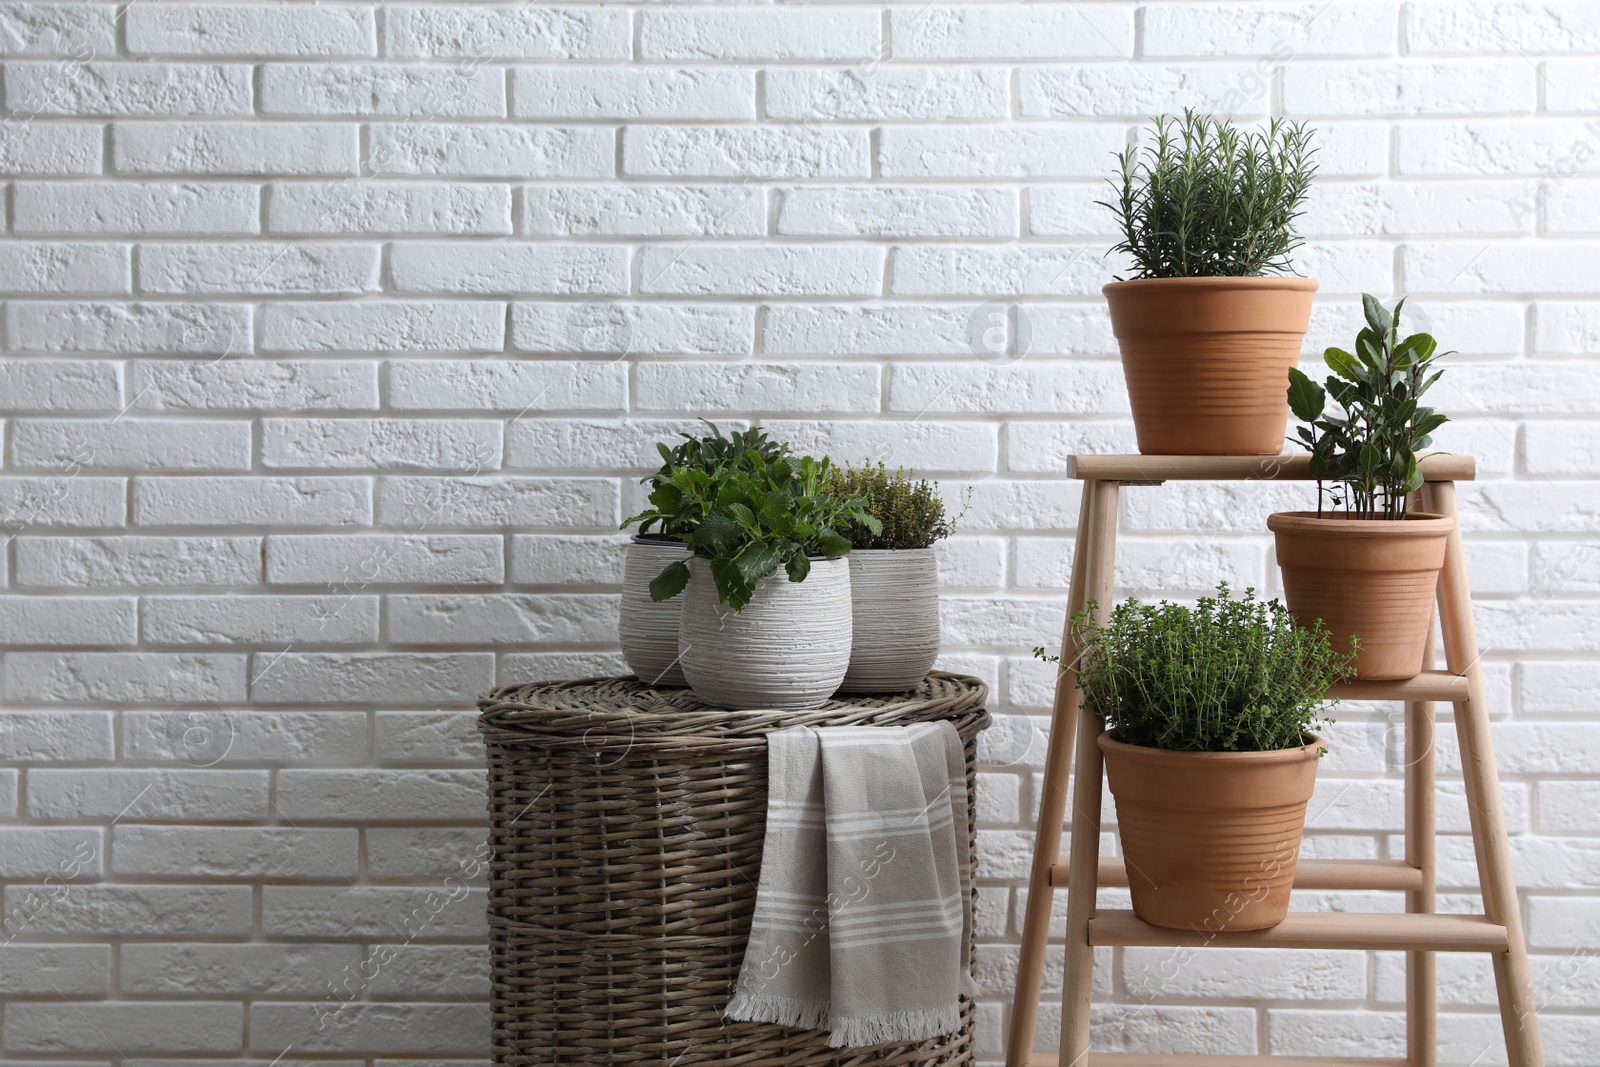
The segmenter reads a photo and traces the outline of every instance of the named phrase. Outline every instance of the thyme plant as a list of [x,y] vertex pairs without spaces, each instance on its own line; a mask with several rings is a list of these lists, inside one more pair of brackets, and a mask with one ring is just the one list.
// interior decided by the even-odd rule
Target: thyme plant
[[[1333,720],[1324,717],[1327,688],[1349,676],[1351,659],[1333,650],[1327,629],[1298,627],[1281,601],[1258,601],[1252,588],[1236,599],[1224,582],[1214,597],[1202,597],[1193,608],[1164,601],[1152,606],[1131,598],[1115,607],[1106,623],[1096,622],[1092,608],[1072,619],[1072,635],[1081,651],[1077,679],[1085,699],[1119,741],[1178,752],[1269,751],[1303,746],[1305,733]],[[1039,647],[1034,655],[1059,663]]]
[[1312,129],[1275,118],[1266,130],[1241,133],[1230,122],[1207,117],[1186,109],[1181,120],[1166,115],[1154,119],[1153,142],[1141,151],[1131,145],[1119,156],[1120,175],[1110,181],[1116,193],[1115,202],[1100,202],[1117,214],[1123,238],[1112,250],[1128,253],[1137,268],[1134,278],[1237,277],[1290,272],[1289,254],[1303,242],[1293,229],[1315,172]]
[[861,498],[865,503],[865,511],[879,521],[881,528],[877,533],[863,523],[853,522],[842,531],[855,549],[910,549],[925,548],[953,534],[957,517],[948,516],[936,482],[913,480],[902,467],[891,473],[881,461],[875,466],[869,463],[860,468],[834,468],[828,484],[828,491],[836,496]]

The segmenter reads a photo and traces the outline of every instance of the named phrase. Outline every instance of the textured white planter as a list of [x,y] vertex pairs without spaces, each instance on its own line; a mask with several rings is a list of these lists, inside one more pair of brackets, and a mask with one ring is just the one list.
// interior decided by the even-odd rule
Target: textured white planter
[[688,549],[679,542],[635,538],[626,550],[619,625],[619,635],[624,657],[631,671],[644,682],[665,687],[684,687],[687,683],[678,663],[678,633],[683,595],[659,603],[650,599],[649,584],[669,563],[689,557]]
[[851,571],[853,634],[850,665],[840,691],[854,693],[893,693],[913,688],[924,680],[938,655],[940,644],[939,594],[937,566],[933,548],[914,549],[853,549],[847,557]]
[[821,706],[837,689],[849,664],[851,641],[851,594],[849,566],[845,559],[814,559],[805,582],[791,583],[781,569],[758,585],[750,604],[740,613],[719,602],[707,560],[696,558],[690,561],[692,578],[684,594],[679,640],[680,664],[690,687],[701,701],[718,706],[745,709],[797,709]]

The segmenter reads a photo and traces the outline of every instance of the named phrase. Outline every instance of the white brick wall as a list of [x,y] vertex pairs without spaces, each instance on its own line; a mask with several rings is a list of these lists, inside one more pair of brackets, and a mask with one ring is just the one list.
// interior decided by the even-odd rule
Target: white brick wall
[[[1551,1067],[1600,1067],[1600,856],[1600,704],[1600,5],[1582,0],[1047,0],[1030,3],[292,3],[0,2],[0,526],[0,998],[0,1061],[68,1064],[248,1062],[404,1065],[481,1062],[488,1039],[482,888],[427,906],[481,843],[481,762],[471,698],[493,683],[613,671],[621,517],[638,505],[653,446],[707,414],[849,460],[883,457],[972,490],[960,537],[941,546],[948,667],[982,673],[995,688],[982,789],[982,1049],[996,1058],[1016,957],[1050,675],[1025,654],[1058,634],[1079,494],[1061,473],[1069,452],[1131,449],[1126,397],[1099,289],[1114,270],[1100,178],[1148,111],[1185,106],[1305,118],[1319,129],[1323,177],[1308,208],[1302,267],[1323,281],[1307,351],[1349,337],[1362,290],[1414,293],[1417,318],[1462,353],[1440,391],[1446,446],[1478,454],[1485,479],[1462,495],[1514,843]],[[1398,1054],[1404,994],[1396,957],[1352,954],[1201,954],[1168,982],[1161,952],[1101,953],[1097,1040],[1117,1050]],[[1276,588],[1262,516],[1307,502],[1303,490],[1174,485],[1129,491],[1117,580],[1127,592],[1193,594],[1221,579]],[[1350,706],[1333,732],[1307,848],[1319,856],[1398,854],[1398,734],[1388,708]],[[1444,1062],[1497,1063],[1497,1024],[1484,960],[1441,959]],[[1456,745],[1445,729],[1441,860],[1451,909],[1472,907]],[[1053,1046],[1059,1011],[1045,1004],[1040,1044]],[[1312,904],[1373,907],[1349,894],[1315,894]],[[353,977],[374,953],[394,957],[368,981]]]

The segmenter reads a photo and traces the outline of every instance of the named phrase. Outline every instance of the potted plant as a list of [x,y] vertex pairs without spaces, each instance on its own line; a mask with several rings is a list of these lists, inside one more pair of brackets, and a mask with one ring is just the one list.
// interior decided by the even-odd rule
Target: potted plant
[[[1453,518],[1410,510],[1408,500],[1424,484],[1416,459],[1446,417],[1419,403],[1442,372],[1431,369],[1438,355],[1434,338],[1422,332],[1399,338],[1399,319],[1403,298],[1391,312],[1370,294],[1362,296],[1367,326],[1358,333],[1354,353],[1330,347],[1323,358],[1333,373],[1322,388],[1297,368],[1289,370],[1288,400],[1300,421],[1299,439],[1311,452],[1310,469],[1318,481],[1318,511],[1276,513],[1269,517],[1288,605],[1298,619],[1325,622],[1340,648],[1352,634],[1360,639],[1354,673],[1365,680],[1413,678],[1422,668],[1434,600],[1448,538],[1457,526]],[[1344,411],[1336,416],[1325,412],[1330,394]]]
[[717,706],[744,708],[807,708],[820,706],[838,689],[848,667],[851,643],[851,596],[848,563],[842,558],[851,548],[840,529],[851,522],[878,527],[859,500],[834,496],[825,491],[832,468],[828,460],[793,456],[782,446],[772,456],[749,450],[743,462],[724,464],[709,472],[697,466],[674,466],[649,498],[653,508],[629,521],[660,521],[691,549],[691,558],[670,563],[650,584],[651,597],[660,602],[683,593],[679,634],[679,662],[685,678],[700,700]]
[[1240,133],[1230,123],[1186,111],[1182,120],[1157,117],[1152,142],[1141,152],[1131,146],[1121,155],[1115,202],[1104,204],[1117,214],[1124,239],[1112,249],[1129,255],[1136,273],[1104,287],[1126,377],[1139,448],[1145,454],[1276,454],[1283,440],[1288,414],[1280,386],[1286,369],[1296,364],[1318,282],[1288,274],[1290,253],[1303,242],[1293,229],[1315,170],[1309,128],[1275,119],[1265,131]]
[[1098,742],[1104,755],[1135,914],[1156,926],[1212,932],[1264,929],[1281,922],[1287,911],[1307,804],[1313,792],[1317,763],[1327,746],[1311,731],[1322,723],[1327,689],[1346,675],[1345,658],[1333,649],[1327,630],[1297,625],[1281,602],[1232,597],[1225,582],[1215,597],[1202,597],[1193,608],[1164,601],[1154,607],[1131,599],[1116,607],[1102,625],[1090,610],[1073,619],[1072,635],[1079,652],[1078,683],[1087,704],[1107,725]]
[[938,570],[932,544],[954,533],[954,520],[947,516],[935,482],[911,479],[902,467],[891,474],[882,462],[834,471],[828,489],[837,496],[863,499],[866,512],[879,521],[878,530],[853,521],[842,531],[852,546],[848,556],[852,593],[852,651],[841,691],[859,693],[889,693],[911,689],[922,682],[936,659],[940,646]]
[[[665,517],[642,521],[626,550],[619,622],[619,637],[625,662],[638,678],[653,685],[678,688],[687,685],[678,662],[678,639],[681,600],[675,597],[659,601],[652,599],[648,583],[669,564],[686,559],[689,553],[680,535],[688,532]],[[711,433],[698,437],[684,432],[684,440],[671,450],[663,443],[656,444],[664,462],[660,469],[644,481],[656,490],[666,483],[674,468],[695,468],[711,474],[727,466],[748,463],[751,452],[764,462],[779,454],[782,449],[759,428],[751,428],[726,435],[713,423],[704,420]]]

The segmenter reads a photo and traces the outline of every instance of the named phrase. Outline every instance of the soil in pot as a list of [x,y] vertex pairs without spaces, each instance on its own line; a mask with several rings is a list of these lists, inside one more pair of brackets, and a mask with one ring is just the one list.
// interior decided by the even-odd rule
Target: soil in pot
[[1355,677],[1367,680],[1397,680],[1413,677],[1422,670],[1438,581],[1449,536],[1457,526],[1453,517],[1414,512],[1399,520],[1320,517],[1308,511],[1271,514],[1267,527],[1275,533],[1277,559],[1283,576],[1284,600],[1301,625],[1320,619],[1330,632],[1335,649],[1348,653],[1350,635],[1356,635],[1360,646],[1354,664]]
[[687,558],[688,550],[683,543],[673,539],[635,535],[626,549],[619,623],[619,637],[624,658],[633,674],[642,681],[655,686],[681,688],[687,684],[678,663],[678,640],[682,594],[662,602],[652,601],[648,585],[668,564]]
[[1306,278],[1273,276],[1140,279],[1109,284],[1103,287],[1121,352],[1140,453],[1167,455],[1278,454],[1283,448],[1289,411],[1286,386],[1288,368],[1296,366],[1318,282]]
[[1104,733],[1099,738],[1115,808],[1134,911],[1144,921],[1164,927],[1213,933],[1266,929],[1281,923],[1287,912],[1307,804],[1312,795],[1322,741],[1308,734],[1307,747],[1263,752],[1179,752],[1125,744]]
[[690,560],[691,578],[684,592],[679,634],[680,666],[689,685],[700,700],[719,707],[750,709],[801,709],[821,706],[839,688],[849,664],[852,633],[850,570],[846,558],[812,560],[810,572],[803,582],[790,582],[781,568],[757,585],[751,602],[740,613],[718,600],[708,562],[697,557]]
[[922,682],[936,660],[940,645],[938,570],[933,548],[911,549],[853,549],[846,558],[850,568],[853,630],[849,668],[840,689],[849,693],[892,693],[911,689]]

